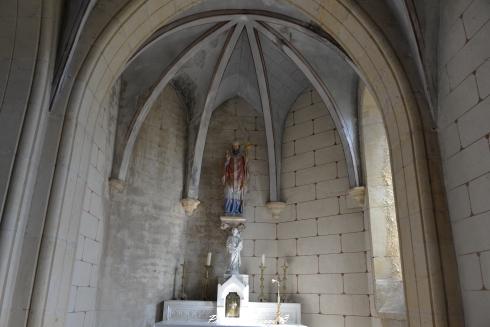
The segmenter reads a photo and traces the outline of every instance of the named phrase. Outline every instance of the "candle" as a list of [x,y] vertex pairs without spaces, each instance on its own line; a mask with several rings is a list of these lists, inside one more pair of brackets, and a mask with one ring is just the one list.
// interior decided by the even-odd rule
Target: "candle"
[[265,266],[265,254],[262,254],[261,258],[261,262],[262,266]]
[[212,265],[211,264],[212,253],[210,252],[208,252],[207,257],[206,265],[208,266]]

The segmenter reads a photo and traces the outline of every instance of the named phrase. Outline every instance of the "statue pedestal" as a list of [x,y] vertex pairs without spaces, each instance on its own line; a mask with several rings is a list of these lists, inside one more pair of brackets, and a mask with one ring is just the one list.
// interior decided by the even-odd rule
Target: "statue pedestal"
[[243,229],[247,219],[239,216],[222,216],[220,217],[221,223],[221,229],[225,230],[228,229],[236,228]]

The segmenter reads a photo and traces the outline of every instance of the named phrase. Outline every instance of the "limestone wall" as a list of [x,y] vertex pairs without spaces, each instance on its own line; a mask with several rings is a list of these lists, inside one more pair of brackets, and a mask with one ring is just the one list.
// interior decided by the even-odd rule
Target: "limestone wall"
[[[186,285],[186,292],[189,298],[200,299],[200,285],[206,253],[213,252],[214,278],[223,276],[225,262],[224,243],[227,235],[219,230],[219,217],[222,213],[223,188],[220,182],[224,152],[235,138],[244,143],[248,141],[255,146],[251,154],[249,188],[246,198],[245,216],[248,220],[246,229],[241,233],[244,240],[241,272],[251,276],[251,301],[257,301],[260,292],[259,267],[261,254],[266,254],[265,293],[267,300],[276,301],[275,290],[272,286],[271,280],[277,272],[282,273],[282,266],[285,258],[289,264],[288,281],[288,299],[302,303],[304,323],[310,326],[341,326],[355,324],[371,324],[366,252],[367,247],[362,208],[347,209],[345,196],[349,188],[345,158],[339,138],[327,110],[316,93],[308,90],[297,101],[291,110],[286,123],[283,144],[282,199],[288,203],[279,220],[274,219],[265,205],[268,200],[268,177],[265,138],[262,117],[245,102],[238,98],[229,101],[214,112],[206,144],[200,193],[201,204],[194,215],[188,220],[186,258],[190,273]],[[215,298],[215,284],[212,283],[210,295]]]
[[277,226],[277,253],[279,266],[286,259],[289,265],[288,286],[291,300],[302,302],[303,322],[312,327],[333,326],[367,326],[371,323],[366,254],[367,250],[362,208],[347,209],[345,196],[349,189],[345,158],[340,140],[331,118],[316,92],[306,91],[294,104],[288,116],[285,128],[283,143],[282,199],[288,203]]
[[[225,242],[228,235],[220,229],[220,221],[219,217],[223,215],[223,201],[224,195],[221,181],[225,151],[229,149],[231,144],[235,139],[244,144],[249,143],[253,145],[252,149],[249,155],[249,170],[248,191],[246,195],[246,205],[244,216],[248,219],[246,230],[241,234],[244,241],[241,272],[250,275],[251,302],[255,297],[254,288],[257,284],[259,260],[255,255],[260,255],[262,246],[266,240],[276,240],[276,224],[267,218],[267,210],[264,206],[268,199],[268,165],[265,145],[266,141],[262,114],[254,109],[241,98],[235,98],[226,102],[214,111],[206,140],[202,171],[199,198],[201,203],[193,216],[188,219],[186,235],[187,243],[185,259],[189,269],[189,274],[186,285],[186,292],[191,299],[201,299],[201,284],[207,251],[213,252],[213,268],[209,296],[216,299],[216,282],[218,277],[222,277],[225,271],[226,262],[225,255]],[[269,279],[275,272],[275,259],[271,258],[267,274]]]
[[439,109],[438,124],[446,188],[463,297],[465,321],[467,326],[487,326],[490,319],[490,246],[490,151],[489,147],[490,119],[490,45],[489,41],[490,29],[490,3],[486,0],[455,0],[453,1],[441,1],[441,16],[439,54]]
[[75,260],[73,268],[69,300],[65,326],[84,326],[88,327],[95,326],[97,291],[104,235],[104,226],[107,222],[109,193],[107,181],[111,170],[116,117],[118,108],[119,84],[116,84],[112,92],[109,103],[100,110],[91,144],[90,162],[85,193],[78,196],[83,196],[83,201]]
[[183,185],[186,130],[186,112],[173,89],[167,86],[148,115],[137,141],[132,157],[127,185],[122,192],[112,191],[111,211],[106,223],[105,246],[102,256],[103,269],[99,288],[98,315],[98,326],[104,327],[121,326],[153,326],[156,317],[161,316],[159,304],[164,300],[173,298],[176,269],[184,251],[184,232],[186,220],[180,202]]
[[[46,77],[47,65],[51,49],[46,49],[46,45],[50,45],[54,38],[42,38],[42,29],[48,25],[53,18],[45,14],[52,14],[52,6],[46,4],[43,12],[40,4],[20,5],[15,1],[3,1],[0,5],[0,25],[2,32],[0,39],[1,44],[0,59],[0,129],[1,133],[0,152],[0,213],[3,212],[12,171],[15,161],[28,104],[32,105],[34,111],[39,104],[37,94],[45,84],[49,84]],[[36,85],[37,79],[42,80],[43,86]],[[57,34],[52,30],[53,35]]]
[[287,117],[283,142],[282,198],[288,205],[277,221],[265,206],[268,200],[268,168],[262,115],[240,98],[231,99],[214,111],[206,142],[200,188],[201,205],[191,217],[185,217],[180,204],[184,174],[186,128],[185,113],[172,89],[167,88],[151,112],[138,139],[130,170],[128,184],[122,192],[112,192],[110,216],[106,220],[101,280],[99,284],[98,325],[106,327],[125,325],[149,326],[160,317],[160,302],[180,295],[181,262],[186,262],[185,291],[188,299],[201,299],[201,284],[207,251],[213,252],[213,268],[208,296],[215,298],[217,278],[223,275],[226,264],[224,246],[227,234],[219,229],[219,218],[223,213],[223,188],[221,181],[224,154],[234,139],[254,145],[250,154],[250,173],[244,216],[249,220],[242,234],[244,241],[241,272],[251,277],[251,301],[257,300],[259,295],[259,264],[261,255],[266,254],[265,294],[268,300],[275,301],[275,291],[271,286],[271,280],[277,272],[281,273],[285,258],[288,263],[288,300],[302,303],[303,322],[311,327],[330,326],[367,326],[374,322],[370,286],[370,262],[368,233],[361,208],[353,208],[347,205],[346,195],[349,189],[345,158],[338,134],[325,107],[316,93],[308,89],[296,102]]

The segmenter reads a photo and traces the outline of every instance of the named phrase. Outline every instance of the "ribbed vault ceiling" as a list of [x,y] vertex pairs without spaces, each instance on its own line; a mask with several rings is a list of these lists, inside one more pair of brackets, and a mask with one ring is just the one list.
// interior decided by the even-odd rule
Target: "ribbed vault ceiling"
[[213,10],[204,12],[195,7],[196,14],[185,15],[159,30],[140,49],[129,62],[121,78],[122,84],[118,122],[118,138],[122,138],[122,146],[116,151],[115,170],[120,179],[125,179],[130,156],[140,127],[153,103],[166,85],[171,84],[180,93],[189,113],[189,120],[188,173],[185,197],[198,198],[200,171],[207,130],[212,113],[220,104],[236,96],[242,97],[258,111],[263,113],[268,148],[270,183],[270,201],[279,201],[282,133],[286,116],[295,100],[308,87],[314,87],[325,103],[338,129],[347,159],[351,186],[359,185],[359,160],[357,118],[357,99],[358,77],[348,57],[329,35],[307,22],[303,21],[298,13],[291,17],[292,10],[284,7],[269,11],[250,9]]

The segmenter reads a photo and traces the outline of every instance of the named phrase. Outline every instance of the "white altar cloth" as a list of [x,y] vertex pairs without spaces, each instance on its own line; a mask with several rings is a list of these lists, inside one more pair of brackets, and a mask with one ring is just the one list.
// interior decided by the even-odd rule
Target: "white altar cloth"
[[[236,322],[220,324],[208,322],[210,316],[216,315],[216,302],[212,301],[165,301],[164,306],[163,321],[156,323],[154,327],[184,327],[182,326],[203,327],[217,326],[224,327],[259,327],[278,326],[271,323],[265,323],[274,320],[276,310],[276,303],[268,302],[249,302],[247,310]],[[301,324],[301,304],[297,303],[281,303],[281,316],[289,315],[288,324],[280,325],[284,327],[307,327]]]
[[170,323],[166,324],[162,324],[162,322],[158,322],[160,323],[155,324],[155,327],[161,327],[159,326],[170,327],[182,327],[186,326],[193,327],[208,327],[212,326],[221,327],[273,327],[277,326],[284,327],[307,327],[307,326],[295,324],[294,325],[288,324],[277,325],[267,324],[242,325],[218,325],[214,323],[209,323],[205,324],[201,323],[176,324]]

